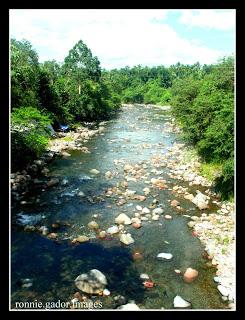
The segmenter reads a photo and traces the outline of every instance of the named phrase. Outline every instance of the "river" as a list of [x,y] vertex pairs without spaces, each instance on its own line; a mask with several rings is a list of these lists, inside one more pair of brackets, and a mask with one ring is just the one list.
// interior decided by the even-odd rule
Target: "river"
[[[92,153],[83,153],[79,151],[68,151],[72,155],[68,158],[56,158],[49,166],[50,176],[63,180],[63,184],[31,194],[25,199],[29,204],[15,207],[12,211],[11,256],[12,265],[11,282],[11,304],[14,309],[17,301],[40,301],[44,303],[48,301],[70,301],[77,290],[73,280],[80,274],[96,268],[104,273],[108,281],[108,288],[112,294],[108,297],[99,297],[103,304],[103,309],[114,309],[115,305],[113,298],[117,295],[123,295],[128,301],[133,300],[141,309],[173,309],[173,299],[177,295],[192,303],[192,309],[224,309],[227,303],[222,300],[213,279],[216,269],[207,265],[207,260],[203,257],[204,247],[187,226],[188,218],[178,213],[170,206],[169,201],[175,198],[170,189],[176,184],[176,180],[168,178],[168,168],[158,168],[158,173],[152,163],[152,158],[157,155],[163,155],[179,138],[176,133],[164,132],[164,124],[171,119],[169,113],[159,108],[136,106],[123,108],[116,118],[105,123],[105,131],[89,140],[85,145]],[[115,224],[114,219],[118,214],[123,212],[133,218],[136,205],[149,207],[154,199],[157,199],[164,209],[164,214],[170,214],[174,219],[166,220],[161,216],[158,221],[143,221],[141,229],[134,229],[131,225],[125,226],[136,242],[128,246],[121,244],[117,236],[104,240],[96,238],[95,232],[88,229],[87,225],[89,221],[96,220],[102,231]],[[145,166],[146,178],[128,182],[128,189],[133,190],[142,195],[142,190],[150,185],[144,182],[160,176],[167,180],[169,188],[162,190],[153,190],[145,201],[129,200],[122,206],[117,206],[118,196],[106,196],[104,192],[124,180],[123,168],[125,164]],[[19,214],[40,218],[41,224],[49,227],[58,220],[70,224],[58,230],[58,240],[49,239],[37,232],[24,232],[17,219]],[[183,273],[189,266],[199,271],[199,277],[192,283],[185,283],[182,276],[173,271],[179,268]],[[183,200],[181,204],[186,210],[185,214],[200,216],[200,211],[189,200]],[[91,236],[91,241],[77,245],[72,244],[70,240],[80,234]],[[155,285],[151,288],[144,288],[140,276],[141,272],[148,274]],[[161,252],[165,252],[173,254],[172,260],[159,260],[155,257]],[[30,278],[33,285],[24,289],[19,280]],[[132,254],[137,251],[142,253],[144,259],[136,260],[132,259]],[[105,174],[108,170],[115,174],[112,179],[105,179]],[[101,172],[95,176],[90,173],[91,168]],[[184,182],[177,181],[178,184],[188,187]],[[82,190],[84,197],[78,195]],[[205,210],[206,214],[212,210]]]

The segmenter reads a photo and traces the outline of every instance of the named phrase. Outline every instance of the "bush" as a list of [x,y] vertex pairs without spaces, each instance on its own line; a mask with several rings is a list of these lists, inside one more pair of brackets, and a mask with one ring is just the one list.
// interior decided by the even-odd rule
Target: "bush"
[[25,165],[29,163],[33,160],[38,157],[44,152],[46,147],[48,143],[48,138],[50,134],[48,127],[50,124],[50,119],[48,115],[42,112],[35,108],[31,107],[24,107],[19,109],[14,109],[11,116],[11,153],[12,155],[11,160],[12,170],[17,170],[22,169]]

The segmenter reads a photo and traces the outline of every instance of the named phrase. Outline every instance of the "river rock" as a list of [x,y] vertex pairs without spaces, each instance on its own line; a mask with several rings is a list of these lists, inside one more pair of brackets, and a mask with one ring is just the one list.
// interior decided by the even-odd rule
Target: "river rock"
[[97,230],[98,228],[99,230],[99,226],[98,223],[94,221],[90,221],[88,224],[88,228]]
[[192,194],[188,194],[183,197],[187,200],[193,201],[192,200],[194,199],[194,195]]
[[139,223],[140,224],[141,223],[141,219],[137,217],[133,217],[132,219],[131,217],[131,222],[134,223]]
[[41,172],[44,176],[47,176],[49,173],[49,169],[47,168],[43,168]]
[[154,214],[158,215],[163,213],[165,211],[161,208],[155,208],[154,210],[153,208],[152,214]]
[[127,225],[131,224],[131,219],[125,214],[123,213],[121,214],[115,218],[115,222],[118,224],[123,224]]
[[136,310],[140,310],[140,308],[134,303],[127,303],[127,304],[119,306],[117,309],[128,311],[132,310],[132,311]]
[[37,229],[33,226],[31,225],[27,225],[24,227],[24,231],[28,232],[32,232],[36,230]]
[[177,308],[187,308],[191,306],[191,303],[185,300],[181,297],[177,295],[174,299],[174,307]]
[[193,228],[195,226],[195,222],[194,221],[190,221],[186,224],[191,228]]
[[61,153],[62,157],[69,157],[72,155],[70,153],[63,151]]
[[146,207],[145,206],[142,210],[141,214],[146,214],[150,213],[150,210]]
[[39,231],[43,234],[41,235],[46,235],[44,236],[48,235],[49,231],[47,227],[45,226],[41,226],[39,229]]
[[148,280],[151,278],[147,275],[149,274],[142,273],[141,275],[140,273],[140,279],[143,280]]
[[100,271],[96,269],[93,269],[88,272],[90,273],[85,273],[78,276],[75,280],[75,284],[78,289],[86,293],[91,294],[98,294],[102,293],[105,288],[107,284],[107,280],[104,274]]
[[120,237],[120,241],[125,244],[128,245],[129,245],[135,242],[130,233],[126,233],[128,234],[122,234]]
[[110,295],[110,291],[108,289],[104,289],[103,292],[103,296],[109,296]]
[[107,233],[111,234],[115,234],[119,232],[119,230],[118,226],[111,226],[113,227],[109,227],[107,230]]
[[208,203],[207,196],[203,194],[199,191],[192,201],[197,207],[201,210],[208,208]]
[[157,221],[159,220],[160,216],[155,214],[156,215],[152,215],[152,220]]
[[221,285],[218,285],[217,288],[219,292],[220,292],[222,296],[227,297],[229,296],[230,292],[231,291],[227,288]]
[[147,196],[150,192],[150,188],[146,187],[143,189],[144,194]]
[[184,274],[184,281],[188,283],[192,282],[196,279],[198,275],[198,271],[196,270],[191,268],[187,268],[187,269]]
[[142,206],[137,205],[136,208],[136,210],[141,211],[143,210]]
[[112,172],[108,171],[105,173],[105,177],[108,179],[110,179],[112,176]]
[[50,233],[49,232],[48,237],[50,239],[56,239],[57,237],[57,233],[52,233],[54,232]]
[[136,229],[142,228],[140,227],[142,226],[141,223],[135,222],[131,225]]
[[47,182],[47,186],[50,187],[54,186],[58,184],[59,184],[59,179],[57,178],[53,178]]
[[221,280],[218,276],[214,276],[214,279],[213,277],[214,282],[219,283],[221,282]]
[[106,231],[100,231],[98,237],[102,239],[106,237],[107,233]]
[[168,220],[171,220],[172,218],[172,216],[170,215],[165,215],[164,218]]
[[96,175],[100,173],[100,171],[96,169],[91,169],[90,172],[91,174]]
[[171,253],[159,253],[157,256],[157,258],[170,260],[171,258],[172,260],[173,256]]
[[86,242],[90,240],[89,237],[83,235],[79,235],[81,236],[78,236],[75,240],[80,243],[82,243]]
[[180,203],[176,200],[172,200],[170,204],[172,205],[170,206],[176,207],[180,205]]

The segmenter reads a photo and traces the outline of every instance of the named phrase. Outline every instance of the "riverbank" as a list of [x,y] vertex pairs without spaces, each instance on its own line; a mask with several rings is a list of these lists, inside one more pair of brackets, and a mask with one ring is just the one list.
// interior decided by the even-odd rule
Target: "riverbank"
[[[208,208],[210,200],[210,195],[216,199],[211,202],[218,206],[218,210],[210,214],[202,213],[200,217],[196,216],[191,216],[187,226],[193,229],[194,233],[205,246],[207,253],[207,259],[210,260],[212,265],[217,267],[217,276],[213,280],[218,284],[217,288],[221,294],[224,301],[230,301],[230,308],[234,308],[235,292],[235,222],[234,203],[227,201],[220,201],[218,194],[211,190],[213,186],[211,182],[200,174],[201,162],[200,158],[191,151],[194,150],[184,144],[175,144],[173,147],[169,148],[169,152],[164,159],[175,159],[168,161],[167,166],[170,170],[169,176],[176,179],[189,183],[189,186],[195,186],[197,194],[200,193],[199,187],[206,187],[205,195],[202,194],[204,199],[207,203]],[[168,125],[170,132],[181,132],[172,118]],[[190,193],[185,193],[184,198],[193,201],[195,194],[190,196]],[[175,186],[172,191],[182,194],[181,187]],[[189,157],[191,153],[192,158]]]
[[45,188],[59,183],[58,181],[51,178],[50,180],[44,182],[39,178],[48,178],[49,174],[48,164],[57,157],[61,157],[65,158],[71,155],[65,150],[78,150],[84,153],[88,153],[90,152],[87,147],[83,145],[89,141],[92,137],[99,134],[103,134],[104,129],[103,124],[106,122],[100,122],[97,129],[91,129],[87,127],[81,126],[77,128],[73,131],[61,133],[61,132],[55,134],[56,138],[50,139],[46,151],[40,158],[35,160],[24,169],[24,170],[13,173],[12,172],[10,176],[11,190],[11,196],[12,202],[21,201],[27,194],[32,188],[40,187]]

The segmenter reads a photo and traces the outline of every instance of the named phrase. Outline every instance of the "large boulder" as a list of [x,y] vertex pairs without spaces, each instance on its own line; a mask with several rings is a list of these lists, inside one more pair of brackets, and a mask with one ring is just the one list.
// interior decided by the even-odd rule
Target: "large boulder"
[[75,284],[78,289],[86,293],[91,294],[101,294],[107,284],[107,280],[104,274],[100,271],[96,269],[92,269],[87,273],[82,274],[78,276],[75,280]]
[[199,191],[192,201],[200,210],[203,210],[208,208],[208,203],[207,196],[203,194]]

